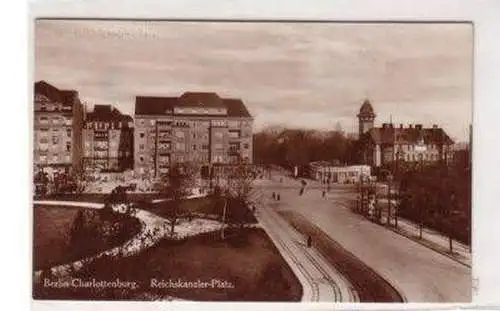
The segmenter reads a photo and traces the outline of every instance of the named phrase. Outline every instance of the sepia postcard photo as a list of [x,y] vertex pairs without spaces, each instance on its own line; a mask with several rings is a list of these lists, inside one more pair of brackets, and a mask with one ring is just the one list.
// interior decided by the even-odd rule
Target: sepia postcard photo
[[32,296],[34,300],[125,301],[322,302],[427,302],[470,303],[472,299],[471,190],[473,31],[473,23],[324,22],[288,21],[197,21],[39,18],[34,23],[32,100],[33,264]]

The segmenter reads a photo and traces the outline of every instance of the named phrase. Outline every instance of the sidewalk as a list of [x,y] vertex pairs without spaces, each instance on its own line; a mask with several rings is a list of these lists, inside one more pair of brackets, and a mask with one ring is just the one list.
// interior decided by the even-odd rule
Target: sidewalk
[[303,294],[302,301],[358,302],[359,298],[357,294],[344,277],[337,272],[324,258],[318,251],[313,248],[308,248],[306,244],[306,238],[300,234],[294,229],[272,209],[267,199],[262,197],[262,193],[257,191],[253,191],[251,198],[257,209],[255,216],[301,283],[303,288]]
[[[449,238],[437,231],[429,228],[423,227],[422,232],[422,239],[419,238],[419,225],[409,220],[402,218],[398,218],[398,229],[395,228],[395,219],[391,216],[390,223],[390,227],[387,227],[395,232],[423,245],[464,265],[468,267],[472,267],[472,253],[469,246],[466,245],[455,240],[452,241],[452,245],[453,253],[450,253],[449,248]],[[387,215],[385,212],[382,216],[382,223],[387,224]]]

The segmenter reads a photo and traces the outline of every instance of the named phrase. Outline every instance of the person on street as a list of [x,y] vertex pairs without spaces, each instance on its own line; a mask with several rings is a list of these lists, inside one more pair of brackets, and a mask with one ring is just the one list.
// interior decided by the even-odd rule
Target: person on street
[[308,236],[307,241],[307,246],[309,249],[312,245],[312,237],[310,236]]

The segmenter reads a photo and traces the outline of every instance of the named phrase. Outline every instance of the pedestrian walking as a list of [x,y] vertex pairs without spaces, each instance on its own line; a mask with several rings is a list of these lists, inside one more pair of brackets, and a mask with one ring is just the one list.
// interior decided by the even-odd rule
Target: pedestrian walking
[[276,197],[276,193],[274,191],[272,194],[272,197],[275,201]]
[[277,200],[280,201],[280,194],[278,192],[277,196]]
[[307,241],[307,246],[309,249],[312,245],[312,237],[310,236],[308,236]]
[[326,192],[324,189],[322,192],[322,197],[324,198],[326,194]]

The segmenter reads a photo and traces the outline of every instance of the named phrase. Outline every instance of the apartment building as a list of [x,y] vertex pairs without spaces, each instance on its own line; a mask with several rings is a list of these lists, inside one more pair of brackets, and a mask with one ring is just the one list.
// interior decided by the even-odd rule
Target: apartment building
[[122,171],[133,168],[133,121],[131,116],[123,114],[117,109],[109,105],[95,105],[92,112],[87,113],[83,127],[83,134],[84,152],[83,165],[86,170],[109,171]]
[[50,84],[44,81],[37,81],[34,86],[34,157],[33,161],[35,175],[38,171],[42,170],[50,175],[60,172],[68,172],[81,169],[82,161],[82,154],[81,133],[84,114],[82,105],[79,98],[78,92],[74,90],[61,90]]
[[192,163],[200,167],[209,167],[215,165],[227,165],[252,162],[252,133],[253,119],[241,99],[229,99],[219,97],[216,93],[194,92],[187,92],[179,97],[163,97],[137,96],[135,105],[134,158],[134,166],[137,173],[159,176],[168,172],[170,166],[175,163]]

